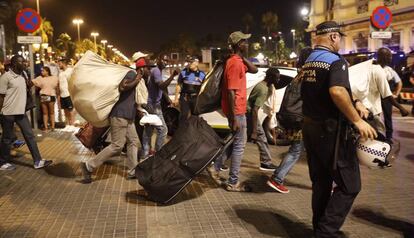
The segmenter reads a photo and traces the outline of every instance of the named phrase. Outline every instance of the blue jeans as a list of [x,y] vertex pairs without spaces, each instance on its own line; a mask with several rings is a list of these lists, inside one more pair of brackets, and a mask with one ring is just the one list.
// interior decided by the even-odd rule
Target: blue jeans
[[[247,124],[245,115],[236,115],[235,118],[240,122],[240,127],[234,134],[234,139],[232,147],[228,149],[232,151],[230,156],[231,162],[228,183],[232,184],[236,184],[238,181],[241,164],[246,143],[247,139]],[[216,170],[218,171],[222,165],[225,159],[226,155],[221,158],[217,159],[214,165]]]
[[161,120],[162,121],[162,125],[161,126],[157,126],[145,125],[143,135],[143,149],[144,157],[148,155],[151,147],[151,141],[152,135],[154,128],[156,131],[156,136],[155,151],[159,151],[164,144],[168,131],[165,121],[163,117],[161,106],[160,104],[153,104],[155,105],[148,104],[146,108],[150,114],[154,114],[158,116]]
[[284,179],[285,177],[293,167],[300,157],[301,152],[303,151],[304,145],[302,140],[300,141],[293,141],[286,155],[276,170],[274,171],[273,178],[277,183],[283,184]]

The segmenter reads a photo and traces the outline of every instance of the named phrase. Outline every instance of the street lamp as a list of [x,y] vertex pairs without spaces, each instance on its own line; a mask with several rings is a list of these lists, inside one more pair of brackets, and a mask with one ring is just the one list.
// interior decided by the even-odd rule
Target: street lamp
[[104,50],[106,48],[106,44],[109,42],[106,40],[101,40],[101,44],[105,45],[104,46]]
[[295,29],[291,29],[293,44],[293,52],[296,52],[295,42],[296,40],[295,33]]
[[309,9],[307,7],[303,7],[300,12],[301,15],[303,16],[307,16],[309,13]]
[[85,22],[81,19],[75,19],[71,22],[73,22],[73,24],[77,25],[78,39],[79,43],[81,41],[80,38],[80,24],[82,24]]
[[94,46],[95,52],[97,52],[96,37],[100,35],[99,34],[98,32],[92,32],[91,35],[94,39]]

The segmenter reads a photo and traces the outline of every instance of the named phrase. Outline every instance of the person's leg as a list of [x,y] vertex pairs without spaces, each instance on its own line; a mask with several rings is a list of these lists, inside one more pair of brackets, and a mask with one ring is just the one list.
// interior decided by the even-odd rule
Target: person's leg
[[391,140],[393,136],[393,127],[392,116],[392,112],[393,106],[389,100],[381,100],[382,105],[383,113],[385,128],[385,135],[388,140]]
[[304,145],[306,149],[308,162],[309,172],[310,178],[312,182],[312,206],[313,216],[312,220],[314,232],[318,229],[321,218],[323,216],[331,194],[332,184],[333,180],[326,165],[329,163],[323,160],[327,158],[321,158],[320,151],[322,147],[326,147],[325,150],[326,155],[333,151],[332,150],[330,145],[325,145],[320,142],[322,142],[321,137],[325,138],[326,136],[322,133],[323,129],[322,126],[315,126],[311,124],[307,124],[305,123],[303,127],[303,135]]
[[161,108],[157,108],[157,109],[156,113],[161,120],[162,122],[162,126],[158,126],[154,127],[156,128],[157,137],[156,138],[155,151],[159,151],[161,149],[165,142],[166,137],[168,133],[168,128],[165,121],[162,113]]
[[142,142],[143,148],[143,154],[144,158],[148,156],[150,151],[151,145],[151,140],[153,131],[153,127],[149,125],[145,125],[144,127],[143,136],[143,144]]
[[66,108],[64,109],[65,119],[66,125],[71,125],[71,113],[70,109],[66,109]]
[[35,164],[42,160],[35,138],[35,136],[31,127],[30,121],[28,119],[27,115],[18,115],[20,116],[16,116],[16,123],[20,128],[27,145],[31,153],[33,160]]
[[228,183],[233,185],[237,183],[238,182],[241,163],[243,156],[244,151],[247,138],[247,126],[246,119],[245,115],[236,115],[235,118],[237,118],[240,124],[240,126],[239,130],[235,132],[233,144],[233,147],[231,155],[231,163]]
[[266,165],[270,165],[271,163],[271,156],[268,143],[267,142],[267,138],[265,134],[264,130],[260,122],[258,120],[257,125],[257,139],[256,143],[258,147],[260,154],[260,163]]
[[273,178],[277,183],[283,184],[285,176],[286,176],[293,167],[300,157],[301,153],[303,149],[303,142],[301,141],[295,141],[290,145],[289,149],[287,153],[275,171],[274,170]]
[[181,94],[180,97],[179,101],[180,103],[180,116],[179,123],[181,124],[185,122],[188,118],[190,111],[190,103],[186,97],[185,95]]
[[55,114],[54,110],[55,106],[55,102],[52,101],[48,103],[48,108],[51,128],[53,131],[55,128]]
[[103,150],[95,157],[87,161],[86,164],[89,171],[91,172],[96,169],[106,161],[110,159],[114,156],[119,156],[121,153],[126,141],[128,122],[127,120],[122,118],[112,117],[110,121],[111,144]]
[[138,157],[137,159],[138,153],[138,145],[139,141],[137,133],[133,121],[129,121],[128,123],[126,135],[127,151],[127,157],[126,164],[129,169],[129,172],[134,171],[134,170],[138,163]]
[[41,102],[42,113],[43,125],[44,130],[48,130],[48,102]]
[[346,192],[343,186],[337,183],[333,193],[331,195],[331,188],[329,188],[329,198],[323,214],[320,218],[317,228],[315,229],[315,233],[317,237],[336,237],[347,216],[358,193],[350,193]]
[[12,143],[14,142],[15,138],[14,128],[15,116],[1,115],[0,114],[1,117],[2,135],[0,147],[0,156],[3,160],[7,161],[11,159],[10,151]]

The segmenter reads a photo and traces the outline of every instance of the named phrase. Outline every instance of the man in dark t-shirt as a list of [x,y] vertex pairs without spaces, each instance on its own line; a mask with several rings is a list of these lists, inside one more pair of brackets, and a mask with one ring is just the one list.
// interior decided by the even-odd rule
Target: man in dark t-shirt
[[135,105],[135,94],[136,87],[142,77],[142,71],[137,70],[137,73],[131,70],[126,75],[119,85],[120,97],[110,113],[109,118],[110,122],[111,144],[104,149],[96,157],[80,164],[84,177],[81,183],[92,183],[91,173],[106,161],[115,156],[119,156],[126,142],[127,144],[127,156],[128,178],[135,178],[135,168],[137,164],[137,154],[138,150],[137,146],[139,141],[134,122],[136,112]]

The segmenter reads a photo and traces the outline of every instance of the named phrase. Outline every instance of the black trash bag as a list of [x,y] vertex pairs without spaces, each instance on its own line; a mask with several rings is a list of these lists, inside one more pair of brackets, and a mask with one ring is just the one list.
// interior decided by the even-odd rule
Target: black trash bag
[[206,76],[205,80],[204,80],[199,93],[196,100],[193,113],[196,115],[198,115],[215,111],[221,108],[221,89],[223,80],[225,65],[224,61],[217,61],[213,68]]

